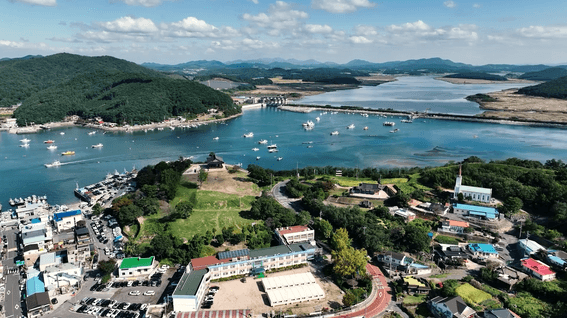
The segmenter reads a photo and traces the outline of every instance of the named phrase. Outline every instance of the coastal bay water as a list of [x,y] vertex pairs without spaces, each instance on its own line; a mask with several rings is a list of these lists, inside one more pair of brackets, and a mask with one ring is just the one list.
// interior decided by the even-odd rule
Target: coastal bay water
[[468,101],[464,98],[470,95],[493,92],[513,88],[525,87],[534,84],[518,83],[479,84],[453,84],[440,80],[436,80],[434,76],[399,76],[396,81],[386,83],[376,86],[364,86],[358,89],[336,91],[317,95],[307,96],[297,101],[297,104],[343,106],[357,106],[373,108],[391,108],[397,110],[455,114],[468,115],[477,114],[482,112],[477,103]]
[[[78,201],[73,194],[76,184],[83,186],[100,181],[109,173],[143,167],[164,160],[175,160],[181,157],[194,156],[196,161],[204,161],[210,152],[214,152],[230,164],[242,163],[243,167],[254,164],[277,170],[309,166],[396,167],[441,165],[451,160],[458,161],[474,155],[487,160],[513,157],[543,161],[553,158],[567,161],[567,136],[564,129],[439,120],[417,119],[411,124],[400,123],[401,117],[382,118],[374,116],[364,117],[358,114],[323,114],[316,112],[306,114],[283,111],[272,108],[246,110],[242,116],[224,122],[205,125],[195,128],[127,133],[87,134],[92,130],[78,127],[55,129],[34,134],[16,135],[0,132],[0,202],[7,210],[9,198],[47,194],[50,204],[66,204]],[[474,103],[456,101],[444,104],[449,112],[466,113],[468,107],[478,112],[478,106]],[[452,98],[473,94],[468,85],[452,85]],[[417,108],[432,108],[437,102],[426,102],[417,93],[412,101],[405,101]],[[257,144],[261,138],[278,145],[279,153],[269,153],[265,145]],[[53,139],[58,147],[55,151],[47,150],[43,141]],[[308,120],[316,122],[313,130],[304,130],[300,124]],[[62,166],[48,169],[43,165],[60,159]],[[500,84],[482,88],[487,92],[502,89]],[[19,147],[23,138],[31,139],[29,148]],[[61,151],[74,150],[75,156],[62,156]],[[394,127],[383,126],[384,120],[397,122]],[[242,134],[254,132],[254,138],[243,138]],[[360,90],[340,91],[344,94],[354,94]],[[442,89],[438,99],[448,98]],[[337,136],[329,135],[334,129],[340,132]],[[103,148],[90,148],[99,143],[103,144]],[[355,129],[346,129],[349,124],[355,124]],[[399,96],[404,96],[405,89],[400,89]],[[389,133],[394,128],[400,129],[395,133]],[[368,89],[382,89],[382,85]]]

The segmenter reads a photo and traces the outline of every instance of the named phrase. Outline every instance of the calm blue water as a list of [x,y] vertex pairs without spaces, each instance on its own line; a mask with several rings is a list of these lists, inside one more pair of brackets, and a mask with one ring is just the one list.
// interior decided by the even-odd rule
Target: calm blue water
[[[271,108],[245,111],[244,115],[223,124],[212,124],[198,128],[129,133],[115,133],[88,135],[88,129],[74,127],[26,135],[12,135],[5,132],[0,132],[0,202],[7,210],[9,198],[46,194],[51,204],[64,204],[78,201],[72,193],[76,183],[82,186],[100,181],[108,172],[130,170],[134,165],[138,168],[164,160],[175,160],[181,156],[195,156],[195,160],[204,161],[207,155],[212,151],[223,157],[226,162],[231,164],[242,163],[244,167],[252,163],[274,169],[291,169],[311,165],[324,166],[395,167],[441,165],[450,160],[458,161],[473,155],[489,160],[516,157],[543,161],[553,158],[567,160],[567,135],[563,129],[543,128],[434,120],[417,120],[410,124],[399,123],[400,118],[365,117],[345,114],[322,115],[318,112],[307,114],[287,112]],[[261,138],[278,144],[279,153],[268,153],[266,147],[257,143]],[[318,115],[321,119],[312,131],[305,131],[300,124],[308,120],[314,120]],[[388,133],[393,128],[381,126],[385,120],[396,121],[399,133]],[[57,151],[49,151],[43,141],[53,139],[58,147]],[[45,168],[44,164],[59,160],[64,164],[57,168]],[[25,137],[31,140],[29,148],[19,148],[20,140]],[[462,106],[463,102],[447,103],[449,111]],[[61,156],[61,151],[76,150],[76,156]],[[254,138],[242,138],[243,133],[254,132]],[[92,149],[91,145],[103,142],[104,148]],[[331,137],[330,132],[338,129],[340,135]],[[356,129],[349,130],[345,127],[352,123]],[[469,90],[468,86],[454,85],[455,87]],[[253,147],[261,148],[258,152],[251,151]],[[409,102],[419,106],[421,101]],[[307,148],[309,140],[314,148]],[[364,131],[363,126],[368,126],[370,130]],[[282,161],[275,160],[279,156],[283,157]],[[219,141],[212,140],[218,136]]]
[[521,88],[530,84],[474,84],[458,85],[435,79],[431,76],[403,76],[394,81],[374,87],[370,86],[364,86],[358,89],[338,91],[312,96],[308,96],[297,101],[297,103],[308,104],[340,106],[344,105],[355,106],[412,111],[425,111],[455,114],[476,114],[482,112],[477,103],[466,101],[464,97],[478,93],[487,93],[512,88]]

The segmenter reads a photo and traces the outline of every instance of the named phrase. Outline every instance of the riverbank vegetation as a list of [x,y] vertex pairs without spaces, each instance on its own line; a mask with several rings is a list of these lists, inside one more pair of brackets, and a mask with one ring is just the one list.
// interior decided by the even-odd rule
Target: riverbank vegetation
[[462,72],[458,73],[444,76],[444,78],[453,78],[474,79],[482,80],[497,81],[507,81],[507,78],[502,76],[487,73],[483,72]]
[[567,99],[567,75],[544,83],[532,86],[525,87],[518,90],[518,93],[530,96],[536,96],[548,98]]
[[567,69],[559,67],[548,68],[540,71],[532,72],[528,72],[523,74],[518,77],[521,79],[536,81],[548,81],[567,76]]

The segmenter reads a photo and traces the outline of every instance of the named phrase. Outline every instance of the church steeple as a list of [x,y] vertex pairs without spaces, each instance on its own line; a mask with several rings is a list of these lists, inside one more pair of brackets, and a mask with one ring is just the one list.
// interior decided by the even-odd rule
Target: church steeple
[[462,166],[460,163],[459,168],[459,173],[457,177],[456,176],[456,181],[454,191],[454,198],[458,198],[458,193],[460,192],[460,188],[462,184]]

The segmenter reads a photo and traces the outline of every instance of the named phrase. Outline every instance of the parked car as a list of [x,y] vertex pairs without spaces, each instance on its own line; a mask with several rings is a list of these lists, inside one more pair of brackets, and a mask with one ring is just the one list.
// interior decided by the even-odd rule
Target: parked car
[[134,296],[138,296],[140,295],[140,291],[136,290],[137,291],[131,291],[130,290],[129,295]]
[[151,290],[144,292],[144,295],[147,296],[151,296],[155,295],[155,291]]

